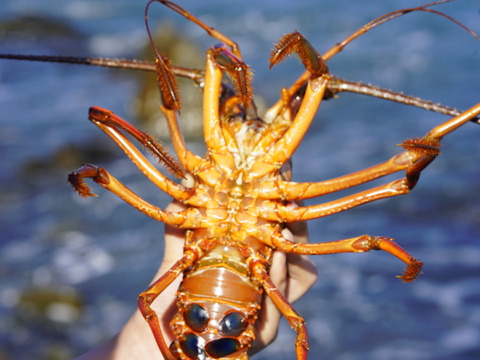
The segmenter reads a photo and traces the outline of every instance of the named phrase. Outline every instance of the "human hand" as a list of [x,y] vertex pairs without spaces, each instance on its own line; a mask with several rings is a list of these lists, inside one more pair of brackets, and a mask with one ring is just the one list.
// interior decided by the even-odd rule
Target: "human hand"
[[[164,360],[159,350],[149,327],[138,309],[117,335],[105,343],[80,356],[75,360],[128,360],[135,359]],[[317,276],[315,265],[305,256],[275,252],[273,256],[270,276],[273,282],[291,304],[306,293],[316,280]],[[268,297],[264,297],[262,308],[256,326],[256,338],[249,351],[250,354],[256,353],[274,341],[276,337],[281,316],[280,312]],[[172,343],[174,336],[170,329],[169,323],[176,311],[176,291],[181,281],[180,277],[156,298],[152,305],[159,318],[163,334],[167,343]],[[176,227],[166,225],[165,232],[165,249],[163,261],[152,282],[168,271],[183,254],[184,236],[184,231]],[[306,223],[292,223],[281,233],[289,240],[304,243],[308,242],[307,228]],[[173,202],[167,207],[167,211],[180,211],[185,208],[179,202]]]

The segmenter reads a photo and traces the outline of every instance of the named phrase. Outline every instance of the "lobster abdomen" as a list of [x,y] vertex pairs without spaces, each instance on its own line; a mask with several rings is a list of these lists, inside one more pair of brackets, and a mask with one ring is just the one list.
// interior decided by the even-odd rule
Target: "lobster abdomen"
[[241,255],[235,246],[223,245],[218,245],[199,260],[195,267],[187,271],[177,293],[177,303],[179,310],[170,324],[177,339],[170,347],[173,353],[181,359],[201,360],[227,358],[237,359],[242,358],[248,359],[246,353],[254,336],[254,324],[259,310],[262,297],[262,289],[252,281],[245,258]]

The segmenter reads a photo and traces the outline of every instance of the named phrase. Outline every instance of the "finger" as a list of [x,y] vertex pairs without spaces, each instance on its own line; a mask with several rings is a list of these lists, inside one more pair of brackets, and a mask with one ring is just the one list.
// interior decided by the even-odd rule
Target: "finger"
[[[154,309],[159,317],[160,324],[162,331],[167,343],[173,341],[174,337],[169,324],[178,310],[176,304],[176,292],[180,284],[181,276],[174,280],[164,291],[163,290],[151,305],[152,309]],[[152,282],[157,280],[173,266],[183,255],[183,250],[185,239],[185,231],[175,226],[165,224],[164,249],[164,253],[163,260]],[[166,211],[176,212],[184,210],[186,206],[176,201],[174,201],[166,207]]]
[[[303,296],[313,285],[317,279],[318,275],[316,265],[307,256],[303,255],[287,254],[287,267],[288,275],[286,295],[288,301],[293,303]],[[309,238],[307,222],[303,221],[288,223],[285,230],[284,228],[282,235],[289,240],[301,243],[309,243]],[[291,202],[286,205],[293,208],[304,205],[301,203]]]
[[[318,276],[317,269],[315,263],[310,260],[308,256],[304,255],[291,254],[287,254],[287,271],[288,275],[287,280],[287,288],[285,294],[288,301],[292,303],[296,301],[304,295],[314,284]],[[303,240],[308,239],[306,225],[302,222],[296,222],[291,228],[299,232],[297,233],[293,233],[287,228],[282,231],[282,236],[291,241],[297,241],[297,239]]]
[[286,296],[287,300],[291,303],[293,303],[302,297],[315,283],[318,277],[317,267],[314,262],[309,259],[308,256],[303,255],[299,256],[295,256],[295,261],[291,263],[290,258],[294,254],[287,254],[287,266],[288,272]]
[[[185,238],[185,231],[179,227],[167,224],[165,224],[165,238],[164,255],[163,259],[162,264],[157,275],[160,275],[172,267],[171,266],[182,257]],[[186,209],[185,205],[177,201],[173,201],[167,206],[166,211],[174,212],[178,212]]]
[[298,243],[308,243],[309,241],[308,227],[306,222],[304,221],[300,221],[296,222],[290,223],[287,224],[286,228],[290,230],[293,235],[293,241],[297,242]]

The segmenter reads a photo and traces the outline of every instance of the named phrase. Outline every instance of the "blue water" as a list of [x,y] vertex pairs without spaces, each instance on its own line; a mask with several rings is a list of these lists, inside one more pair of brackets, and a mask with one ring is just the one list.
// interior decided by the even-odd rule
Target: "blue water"
[[[95,187],[99,198],[81,199],[65,184],[66,174],[86,161],[102,165],[148,200],[165,207],[169,199],[147,182],[101,132],[85,119],[89,105],[104,106],[132,121],[137,82],[130,74],[97,68],[0,60],[0,359],[51,359],[53,349],[69,356],[82,352],[116,333],[136,307],[136,295],[147,286],[162,258],[162,225],[128,207],[112,195]],[[403,263],[384,253],[332,255],[314,258],[320,275],[316,285],[294,306],[306,319],[310,334],[312,359],[465,359],[479,359],[480,355],[480,127],[470,123],[445,139],[441,156],[430,166],[411,195],[373,204],[310,223],[311,242],[330,241],[366,233],[392,237],[425,263],[424,273],[414,284],[403,284],[393,276],[402,272]],[[329,62],[331,72],[341,77],[379,85],[465,109],[480,101],[480,44],[453,23],[430,13],[409,14],[366,34]],[[188,0],[180,4],[239,43],[245,60],[255,70],[254,90],[270,104],[279,96],[279,91],[304,70],[295,58],[269,71],[267,59],[273,42],[280,36],[295,29],[306,35],[321,53],[371,19],[386,12],[407,6],[406,1],[243,1],[229,2]],[[388,158],[400,150],[395,145],[409,137],[421,135],[447,117],[417,109],[355,95],[344,94],[324,104],[294,159],[294,177],[296,181],[320,180],[355,171]],[[6,0],[0,6],[0,21],[30,14],[59,21],[77,30],[48,36],[27,30],[1,34],[0,52],[125,57],[136,57],[146,38],[143,20],[143,1],[110,1]],[[56,292],[76,293],[85,303],[80,314],[47,311],[48,329],[20,306],[21,296],[33,289],[52,289]],[[96,141],[110,148],[114,158],[81,157],[76,164],[65,168],[54,166],[54,155],[69,145],[85,146]],[[152,8],[151,23],[167,20],[204,51],[215,41],[177,15],[159,6]],[[462,0],[436,7],[480,34],[480,2]],[[294,359],[294,334],[283,321],[277,341],[255,358]],[[408,7],[423,2],[409,0]]]

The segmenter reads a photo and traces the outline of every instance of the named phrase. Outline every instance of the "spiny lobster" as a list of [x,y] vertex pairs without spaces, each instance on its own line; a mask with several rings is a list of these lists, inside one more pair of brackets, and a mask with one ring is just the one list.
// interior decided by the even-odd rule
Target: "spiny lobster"
[[[323,217],[377,200],[408,193],[416,184],[421,173],[439,154],[441,138],[480,115],[480,103],[463,112],[385,90],[345,81],[330,74],[326,62],[357,37],[383,23],[410,11],[426,11],[447,16],[429,8],[433,4],[392,12],[374,20],[322,55],[298,31],[285,35],[276,44],[270,58],[270,68],[292,54],[298,55],[307,71],[288,89],[283,89],[280,100],[260,118],[253,99],[250,68],[243,62],[239,45],[171,1],[149,0],[146,9],[146,16],[151,3],[157,1],[174,10],[207,31],[210,36],[223,43],[208,49],[205,73],[172,66],[168,58],[157,53],[156,68],[162,103],[161,108],[167,121],[173,146],[178,157],[178,163],[149,135],[137,129],[110,111],[99,107],[89,108],[89,119],[110,137],[155,186],[187,206],[185,210],[177,212],[165,211],[143,200],[116,179],[103,168],[87,164],[70,174],[68,180],[82,196],[93,196],[84,179],[89,178],[117,195],[131,205],[154,219],[186,229],[184,255],[174,266],[139,296],[138,305],[149,325],[165,359],[248,359],[247,351],[255,335],[254,327],[264,293],[273,301],[298,335],[295,343],[297,359],[307,359],[308,337],[305,322],[276,288],[268,273],[274,251],[303,255],[312,255],[383,250],[397,257],[408,265],[400,279],[408,282],[413,281],[421,271],[422,264],[388,237],[366,235],[325,243],[302,244],[288,240],[282,233],[286,224]],[[311,183],[296,183],[291,180],[289,161],[306,133],[323,99],[331,97],[339,91],[357,91],[450,114],[453,118],[434,128],[423,137],[405,140],[401,145],[404,151],[381,164],[330,180]],[[177,122],[180,102],[174,75],[189,77],[203,88],[203,123],[207,154],[203,159],[187,149]],[[176,340],[170,345],[166,343],[156,314],[150,306],[160,293],[177,278],[184,275],[177,293],[178,310],[171,324]],[[380,186],[319,205],[301,206],[301,201],[360,185],[399,171],[405,171],[405,177]],[[123,134],[130,135],[156,156],[172,173],[185,180],[183,184],[177,184],[161,174]],[[78,62],[127,67],[127,62],[114,64],[104,60],[84,59]],[[235,89],[222,82],[223,73],[230,77]]]

